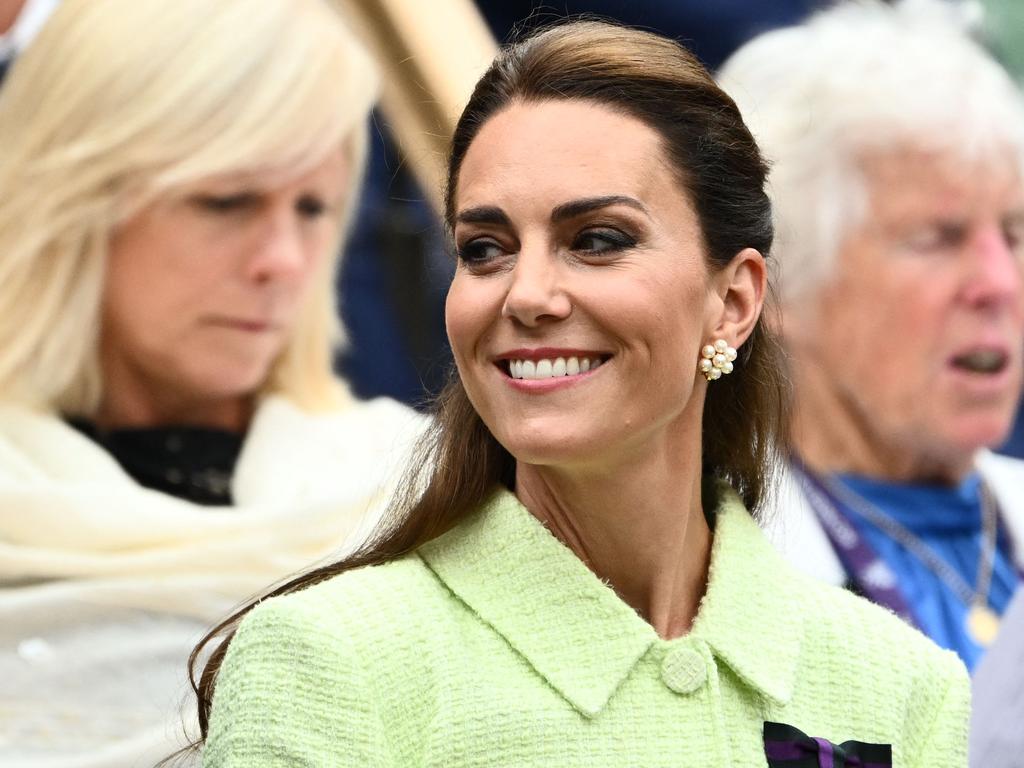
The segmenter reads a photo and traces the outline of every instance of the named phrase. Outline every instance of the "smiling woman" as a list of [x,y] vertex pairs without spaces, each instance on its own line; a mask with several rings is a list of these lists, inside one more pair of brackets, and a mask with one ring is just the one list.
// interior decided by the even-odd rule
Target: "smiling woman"
[[[569,460],[609,468],[623,460],[618,454],[650,441],[660,451],[670,446],[680,466],[701,466],[701,435],[693,411],[702,407],[694,363],[707,339],[723,338],[739,346],[757,317],[764,289],[764,259],[754,248],[741,251],[712,279],[697,214],[672,174],[659,169],[666,162],[658,134],[643,122],[591,102],[547,101],[509,106],[486,123],[468,149],[459,174],[454,234],[461,263],[448,297],[448,329],[463,385],[478,414],[506,451],[533,464],[550,465],[553,450]],[[583,397],[588,403],[584,419],[576,406]],[[572,360],[583,368],[568,376]],[[617,483],[629,495],[636,490]],[[510,366],[523,369],[517,378]]]
[[188,651],[209,625],[262,586],[338,549],[386,496],[392,467],[403,465],[419,419],[390,400],[358,404],[332,372],[332,355],[341,339],[333,298],[339,247],[358,193],[376,75],[369,56],[324,0],[65,0],[31,47],[15,62],[0,94],[0,545],[0,765],[151,765],[178,744]]
[[574,22],[551,28],[504,50],[478,84],[452,138],[446,210],[459,258],[445,313],[458,373],[438,404],[438,421],[390,527],[353,556],[293,580],[224,624],[231,636],[211,654],[200,684],[200,721],[208,726],[207,765],[627,766],[827,764],[835,755],[880,766],[964,765],[967,693],[962,666],[898,620],[858,598],[800,577],[775,553],[752,518],[769,491],[785,401],[773,339],[763,319],[772,231],[765,165],[735,106],[685,48],[653,34],[596,22]]

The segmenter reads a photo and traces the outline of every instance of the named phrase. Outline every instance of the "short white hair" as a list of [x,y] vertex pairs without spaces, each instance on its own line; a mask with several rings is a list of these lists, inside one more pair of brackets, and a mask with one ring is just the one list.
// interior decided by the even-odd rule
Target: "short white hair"
[[1024,172],[1024,109],[1018,89],[1006,72],[968,35],[966,15],[956,5],[938,0],[909,0],[892,6],[873,0],[852,0],[818,13],[801,25],[768,32],[743,45],[723,66],[718,76],[722,87],[733,97],[771,166],[769,186],[774,212],[779,291],[785,304],[804,297],[831,276],[840,246],[849,232],[862,224],[867,212],[867,193],[859,162],[869,152],[918,150],[1000,162],[1006,154]]
[[[0,95],[0,398],[87,416],[98,407],[103,387],[98,358],[102,293],[111,231],[148,202],[211,176],[249,171],[282,170],[301,176],[343,146],[348,151],[352,178],[341,230],[345,230],[358,193],[367,145],[367,118],[376,94],[377,78],[372,59],[325,0],[64,0],[36,39],[12,66]],[[331,370],[333,346],[341,338],[334,297],[335,243],[326,258],[290,339],[273,368],[265,389],[289,394],[300,406],[316,409],[336,399],[340,390]]]

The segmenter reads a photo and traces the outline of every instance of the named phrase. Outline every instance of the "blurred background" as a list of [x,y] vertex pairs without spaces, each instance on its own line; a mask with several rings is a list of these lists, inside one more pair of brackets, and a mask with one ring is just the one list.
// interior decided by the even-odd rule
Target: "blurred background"
[[[370,38],[386,79],[381,104],[373,116],[371,156],[360,213],[336,287],[349,339],[336,364],[360,397],[389,396],[420,408],[443,386],[450,363],[443,322],[443,299],[454,265],[438,209],[442,194],[444,146],[462,101],[499,42],[566,15],[592,14],[657,31],[685,42],[713,71],[746,40],[766,30],[796,22],[827,3],[823,0],[565,0],[555,3],[526,0],[432,0],[428,16],[415,0],[335,0],[361,33]],[[1021,0],[947,0],[974,21],[978,37],[1018,79],[1024,78],[1024,4]],[[60,0],[0,0],[0,73],[28,43]],[[1002,451],[1024,457],[1024,418],[1018,415],[1016,428]]]

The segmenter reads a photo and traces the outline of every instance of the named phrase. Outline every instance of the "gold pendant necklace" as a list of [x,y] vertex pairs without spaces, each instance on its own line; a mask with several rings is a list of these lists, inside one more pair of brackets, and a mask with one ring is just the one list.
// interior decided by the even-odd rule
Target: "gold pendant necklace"
[[975,593],[971,601],[965,620],[968,633],[977,645],[987,649],[995,640],[1000,627],[1000,617],[989,607],[988,598],[993,570],[997,543],[998,511],[995,501],[986,483],[982,482],[980,486],[983,532],[978,575],[975,586]]
[[987,604],[975,603],[969,608],[966,618],[966,626],[969,634],[976,644],[984,648],[989,647],[995,640],[1000,628],[1000,618]]
[[964,625],[968,635],[974,643],[983,648],[991,645],[999,631],[1000,617],[987,603],[994,567],[998,530],[998,507],[985,481],[979,484],[982,524],[978,569],[973,589],[947,562],[905,527],[873,505],[835,480],[823,475],[819,480],[838,498],[909,551],[941,581],[945,583],[959,598],[967,609]]

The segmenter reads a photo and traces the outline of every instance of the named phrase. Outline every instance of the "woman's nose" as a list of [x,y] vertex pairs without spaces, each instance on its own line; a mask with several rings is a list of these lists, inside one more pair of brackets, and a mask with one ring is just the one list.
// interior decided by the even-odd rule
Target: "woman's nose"
[[268,213],[267,218],[254,236],[251,255],[247,265],[249,278],[259,283],[291,278],[303,272],[310,257],[308,245],[304,236],[303,223],[294,213]]
[[529,251],[522,249],[510,274],[508,289],[502,309],[502,315],[528,327],[534,327],[546,321],[565,319],[571,312],[571,302],[564,288],[564,267],[555,254],[540,249]]

